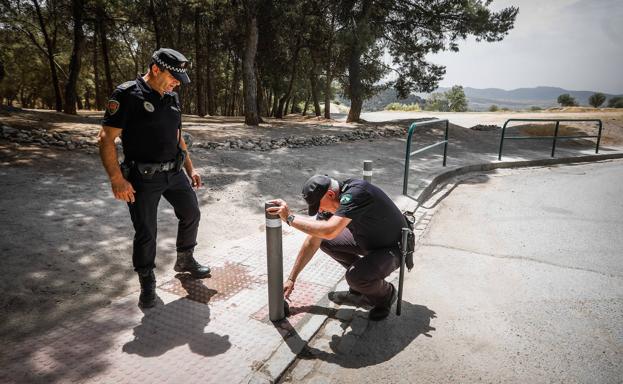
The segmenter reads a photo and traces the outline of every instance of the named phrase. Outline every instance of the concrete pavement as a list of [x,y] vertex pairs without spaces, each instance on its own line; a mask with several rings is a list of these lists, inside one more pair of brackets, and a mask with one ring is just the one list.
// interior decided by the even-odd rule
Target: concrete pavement
[[301,358],[285,376],[283,382],[312,383],[390,383],[470,382],[539,383],[551,382],[596,383],[620,383],[623,372],[623,270],[621,262],[623,243],[623,160],[598,163],[497,171],[463,176],[452,181],[422,207],[433,219],[420,227],[425,230],[416,253],[416,268],[405,279],[405,313],[400,317],[392,316],[384,323],[366,323],[361,316],[359,324],[336,327],[341,321],[333,320],[310,343],[311,358]]
[[[266,302],[266,281],[263,234],[251,230],[249,236],[233,241],[220,241],[213,249],[199,251],[199,260],[209,260],[214,268],[214,277],[198,283],[173,274],[158,276],[161,304],[153,310],[142,312],[136,307],[136,293],[115,299],[110,305],[85,316],[64,321],[48,333],[31,338],[25,343],[9,343],[0,357],[0,381],[5,382],[219,382],[265,382],[278,379],[297,355],[322,356],[321,361],[331,362],[338,359],[330,346],[338,344],[341,351],[353,351],[358,335],[369,335],[365,311],[354,308],[332,308],[327,301],[326,293],[334,289],[342,276],[342,269],[326,256],[318,255],[302,276],[292,303],[297,315],[280,324],[274,325],[267,321]],[[332,156],[343,148],[362,157],[367,147],[375,160],[375,181],[396,198],[400,192],[404,140],[385,140],[368,144],[364,143],[314,148],[313,151],[323,164],[317,166],[347,177],[357,176],[357,160],[337,164]],[[496,163],[495,150],[496,136],[470,136],[457,128],[450,149],[449,167],[442,169],[439,156],[434,153],[419,156],[412,162],[413,184],[410,193],[416,195],[438,175],[461,166]],[[379,364],[408,346],[421,335],[433,336],[435,308],[413,303],[409,298],[403,310],[412,332],[407,335],[396,334],[389,349],[382,342],[387,337],[370,334],[371,341],[366,347],[374,351],[365,365],[353,363],[352,369]],[[326,328],[351,329],[350,337],[327,341],[325,347],[310,352],[303,349],[306,343],[328,318]],[[548,157],[547,144],[508,146],[509,161],[537,160]],[[285,228],[284,237],[284,271],[289,270],[302,236]],[[559,147],[558,157],[571,157],[594,152],[589,145]],[[421,233],[432,218],[427,212],[418,212],[418,226]],[[416,139],[423,145],[438,139],[435,132],[425,132]],[[269,156],[296,156],[277,151]],[[620,148],[608,148],[603,152],[620,153]],[[406,198],[403,208],[414,201]]]

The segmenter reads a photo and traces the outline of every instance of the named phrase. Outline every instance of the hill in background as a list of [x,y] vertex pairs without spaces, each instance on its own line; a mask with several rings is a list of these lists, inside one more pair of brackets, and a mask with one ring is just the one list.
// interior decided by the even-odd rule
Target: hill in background
[[[532,88],[520,88],[512,90],[507,90],[496,88],[488,88],[482,89],[466,87],[464,89],[468,102],[468,109],[474,111],[486,111],[494,104],[501,108],[505,107],[513,110],[528,109],[532,106],[538,106],[544,108],[559,106],[557,100],[559,95],[567,93],[574,97],[580,105],[588,105],[588,98],[597,91],[573,91],[555,87],[540,86]],[[388,104],[395,103],[409,104],[417,103],[424,108],[425,100],[430,94],[420,93],[411,95],[406,99],[398,99],[396,92],[390,88],[365,101],[363,105],[363,111],[374,111],[383,110]],[[350,101],[345,99],[339,99],[340,103],[350,106]],[[445,92],[451,88],[441,87],[434,92]],[[608,99],[616,95],[604,93]]]

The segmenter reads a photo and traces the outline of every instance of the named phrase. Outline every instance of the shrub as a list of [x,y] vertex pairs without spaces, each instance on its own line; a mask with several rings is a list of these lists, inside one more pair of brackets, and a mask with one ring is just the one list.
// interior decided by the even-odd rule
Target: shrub
[[616,97],[611,97],[608,101],[608,107],[613,108],[623,108],[623,96],[614,96]]
[[530,111],[540,111],[543,109],[539,106],[531,106],[530,109]]
[[498,106],[494,104],[493,106],[492,104],[489,108],[490,113],[491,112],[495,112],[499,110],[499,107]]
[[590,105],[596,108],[600,107],[605,101],[606,100],[606,96],[602,93],[595,93],[589,97],[588,101]]
[[569,106],[576,106],[578,105],[575,99],[569,94],[562,94],[558,97],[557,101],[560,105],[564,107]]
[[384,109],[386,110],[395,111],[421,111],[421,106],[417,103],[405,104],[394,102],[396,103],[391,103],[387,105]]

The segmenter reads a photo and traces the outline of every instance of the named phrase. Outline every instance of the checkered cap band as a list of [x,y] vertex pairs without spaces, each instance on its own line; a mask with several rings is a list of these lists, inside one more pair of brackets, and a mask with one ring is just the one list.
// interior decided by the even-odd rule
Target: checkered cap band
[[174,67],[162,61],[158,56],[155,55],[151,57],[159,64],[159,65],[168,70],[180,73],[186,73],[186,68],[180,68]]

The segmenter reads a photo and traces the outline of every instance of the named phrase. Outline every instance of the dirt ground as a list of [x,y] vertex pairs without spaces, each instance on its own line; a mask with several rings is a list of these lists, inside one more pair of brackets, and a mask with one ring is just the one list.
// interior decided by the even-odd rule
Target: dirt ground
[[[138,289],[138,283],[131,266],[131,239],[133,232],[126,206],[112,197],[109,183],[97,154],[25,145],[0,140],[0,194],[0,250],[4,256],[1,264],[0,285],[4,294],[0,299],[0,339],[18,340],[59,325],[65,319],[89,312]],[[382,138],[306,148],[284,148],[263,152],[239,150],[208,150],[197,148],[190,150],[193,161],[207,185],[197,192],[202,213],[198,239],[203,261],[209,263],[209,249],[221,239],[234,240],[263,230],[263,202],[271,198],[283,197],[297,210],[304,210],[300,197],[300,184],[314,173],[327,173],[339,178],[360,177],[363,159],[374,160],[374,181],[394,197],[400,195],[405,143],[405,138]],[[437,113],[418,113],[402,120],[349,124],[342,121],[290,116],[282,120],[267,119],[267,124],[254,128],[244,126],[242,118],[203,118],[184,116],[184,128],[194,136],[207,141],[220,141],[226,138],[281,137],[338,133],[363,127],[407,127],[414,118],[433,117]],[[0,111],[0,124],[22,129],[44,128],[48,130],[75,134],[95,140],[102,113],[81,112],[79,116],[67,116],[56,112],[27,110],[20,112]],[[157,274],[171,270],[173,265],[176,224],[171,206],[165,201],[160,205]],[[600,116],[604,121],[604,145],[623,144],[623,112],[592,112],[581,113],[587,117]],[[483,132],[452,125],[451,134],[458,146],[468,147],[472,143],[487,141],[494,145],[499,136],[497,131]],[[450,121],[485,121],[486,114],[455,114]],[[426,139],[438,136],[439,129],[426,129],[420,135]]]

